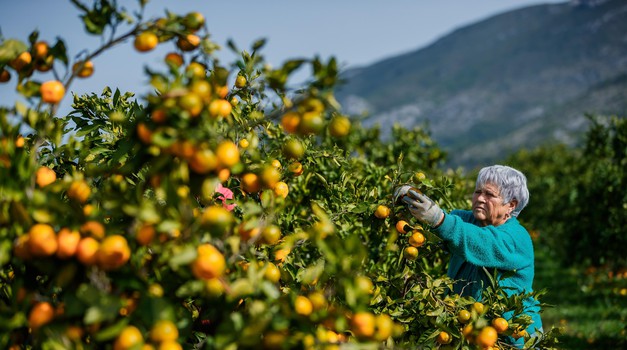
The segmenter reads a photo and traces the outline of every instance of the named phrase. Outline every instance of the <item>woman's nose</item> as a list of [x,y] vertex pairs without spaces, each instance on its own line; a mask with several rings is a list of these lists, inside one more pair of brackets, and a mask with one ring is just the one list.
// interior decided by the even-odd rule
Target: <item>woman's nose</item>
[[483,203],[487,202],[486,201],[486,198],[483,192],[479,192],[481,193],[475,193],[476,201]]

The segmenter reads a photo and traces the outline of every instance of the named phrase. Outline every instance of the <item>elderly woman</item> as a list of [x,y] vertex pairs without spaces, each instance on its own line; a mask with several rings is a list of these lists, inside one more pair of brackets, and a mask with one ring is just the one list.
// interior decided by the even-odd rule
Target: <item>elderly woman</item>
[[[454,292],[464,296],[473,296],[477,301],[481,299],[482,290],[489,285],[488,271],[497,270],[500,278],[499,285],[508,295],[532,292],[532,284],[534,276],[534,255],[532,242],[528,233],[516,218],[528,203],[529,193],[526,184],[526,177],[519,171],[508,166],[495,165],[480,169],[472,199],[472,210],[454,210],[446,214],[436,203],[426,196],[404,186],[398,189],[395,195],[396,199],[406,203],[411,214],[420,221],[431,226],[433,232],[444,240],[452,254],[448,269],[448,276],[455,281]],[[542,330],[538,304],[532,297],[524,301],[525,313],[531,316],[533,322],[526,331],[531,335]],[[509,339],[519,346],[523,344],[523,338],[516,341]],[[512,311],[503,316],[512,318]]]

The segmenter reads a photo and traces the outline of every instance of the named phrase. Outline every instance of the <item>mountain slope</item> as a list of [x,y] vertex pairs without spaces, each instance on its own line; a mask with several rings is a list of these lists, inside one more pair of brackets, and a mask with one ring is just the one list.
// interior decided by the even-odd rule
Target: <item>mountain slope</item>
[[450,165],[476,166],[501,159],[510,152],[520,148],[551,141],[573,142],[585,125],[584,112],[608,113],[625,115],[627,108],[627,3],[623,0],[597,1],[533,6],[505,13],[459,29],[422,49],[382,61],[367,67],[345,71],[346,84],[339,89],[338,97],[349,113],[369,114],[364,124],[389,125],[396,122],[408,127],[427,124],[433,136],[450,154]]

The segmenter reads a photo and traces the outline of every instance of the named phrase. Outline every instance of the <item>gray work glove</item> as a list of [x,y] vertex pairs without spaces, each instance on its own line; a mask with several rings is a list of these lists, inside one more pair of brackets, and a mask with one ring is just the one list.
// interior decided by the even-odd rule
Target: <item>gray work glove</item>
[[396,188],[393,195],[393,200],[395,204],[404,204],[403,200],[402,202],[403,197],[407,196],[408,191],[412,189],[413,189],[413,187],[408,185],[403,185]]
[[408,209],[413,216],[420,221],[434,227],[438,226],[443,218],[444,214],[440,207],[435,202],[425,195],[414,190],[409,190],[405,196],[401,200],[408,205]]

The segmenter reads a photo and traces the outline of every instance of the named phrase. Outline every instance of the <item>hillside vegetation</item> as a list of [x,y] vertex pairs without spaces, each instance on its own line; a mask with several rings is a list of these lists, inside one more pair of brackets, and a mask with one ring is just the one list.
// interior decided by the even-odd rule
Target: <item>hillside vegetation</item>
[[567,3],[533,6],[505,13],[456,30],[424,48],[365,67],[349,70],[343,76],[346,83],[339,89],[338,98],[350,112],[366,115],[365,124],[391,125],[395,121],[406,127],[428,124],[434,139],[450,153],[449,164],[471,166],[493,161],[523,147],[556,141],[575,144],[586,127],[584,113],[623,114],[627,106],[627,36],[627,2],[614,0],[591,6]]

